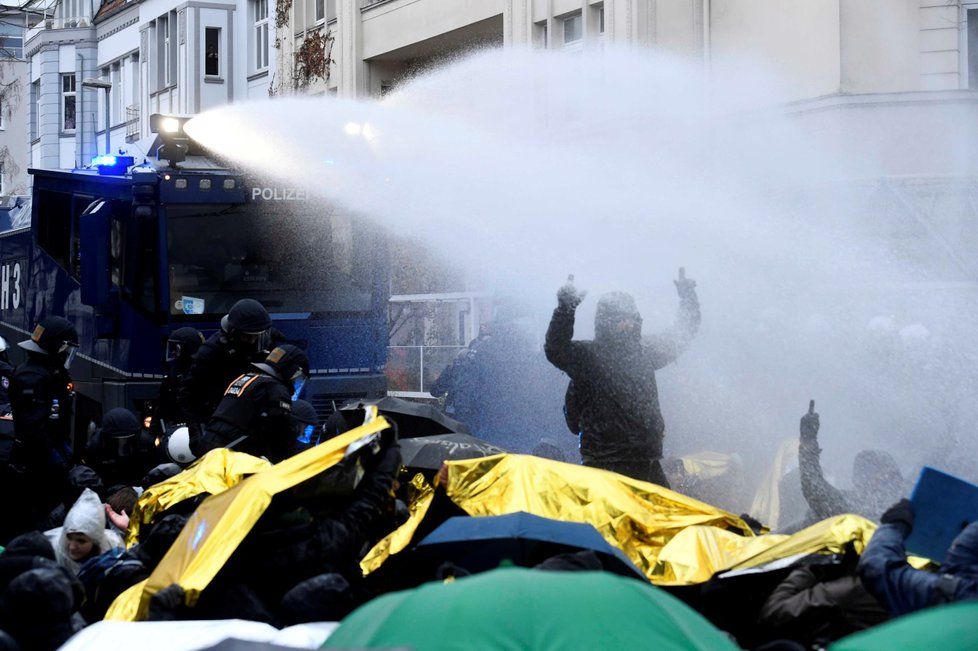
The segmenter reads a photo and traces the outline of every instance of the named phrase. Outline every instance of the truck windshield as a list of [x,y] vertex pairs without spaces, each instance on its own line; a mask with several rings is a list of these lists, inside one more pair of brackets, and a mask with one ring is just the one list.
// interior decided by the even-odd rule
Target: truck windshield
[[372,278],[370,242],[363,241],[364,235],[348,216],[326,215],[313,204],[300,203],[289,209],[269,202],[261,204],[166,206],[170,312],[174,315],[224,315],[237,300],[245,297],[257,299],[272,313],[367,312],[371,307]]

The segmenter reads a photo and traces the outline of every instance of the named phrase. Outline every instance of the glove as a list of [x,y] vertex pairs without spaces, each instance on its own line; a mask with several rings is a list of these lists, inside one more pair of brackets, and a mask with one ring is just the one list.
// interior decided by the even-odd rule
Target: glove
[[579,304],[585,299],[586,292],[579,291],[573,283],[568,283],[559,290],[557,295],[558,305],[562,308],[572,310],[576,309]]
[[894,524],[901,525],[905,528],[906,534],[912,531],[915,517],[912,505],[908,499],[904,498],[892,506],[883,513],[880,519],[882,524]]
[[169,621],[174,619],[174,611],[184,603],[185,593],[182,587],[174,583],[153,595],[150,600],[149,617],[150,621]]
[[695,296],[696,281],[685,276],[685,268],[681,267],[679,270],[678,278],[674,282],[680,299],[694,298]]
[[800,423],[800,433],[802,442],[815,442],[820,426],[819,413],[809,412],[802,417]]

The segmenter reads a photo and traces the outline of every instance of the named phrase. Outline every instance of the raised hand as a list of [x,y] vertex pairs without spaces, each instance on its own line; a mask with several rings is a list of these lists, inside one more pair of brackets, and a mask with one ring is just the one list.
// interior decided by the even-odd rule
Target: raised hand
[[809,409],[807,413],[801,418],[800,427],[800,433],[802,441],[815,441],[820,427],[819,415],[814,410],[815,405],[814,400],[810,400]]
[[564,308],[574,310],[583,301],[586,296],[587,292],[578,290],[574,282],[574,276],[570,275],[567,282],[558,292],[557,297],[559,306]]
[[685,276],[685,267],[679,267],[678,278],[674,281],[679,297],[684,298],[694,295],[696,286],[696,281]]

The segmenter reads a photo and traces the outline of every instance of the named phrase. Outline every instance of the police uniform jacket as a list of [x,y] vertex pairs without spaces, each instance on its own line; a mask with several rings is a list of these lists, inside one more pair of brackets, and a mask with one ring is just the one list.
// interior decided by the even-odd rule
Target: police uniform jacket
[[256,370],[240,376],[229,385],[213,416],[207,424],[199,446],[199,456],[209,450],[230,445],[239,439],[245,438],[233,446],[235,450],[267,458],[274,463],[290,456],[295,450],[295,435],[291,422],[291,389],[283,380]]
[[[33,468],[39,468],[54,463],[68,464],[70,454],[70,432],[72,416],[71,377],[56,358],[29,353],[27,360],[16,368],[11,378],[9,393],[17,445],[15,452],[19,462]],[[59,405],[56,415],[52,410],[54,400],[58,400]]]

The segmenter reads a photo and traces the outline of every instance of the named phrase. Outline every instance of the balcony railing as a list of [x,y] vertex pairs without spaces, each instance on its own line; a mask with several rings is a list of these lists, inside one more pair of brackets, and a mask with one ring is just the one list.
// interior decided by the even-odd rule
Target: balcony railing
[[47,30],[53,30],[79,28],[86,28],[91,26],[90,17],[61,17],[49,16],[41,19],[28,30],[24,39],[25,43],[38,33]]

